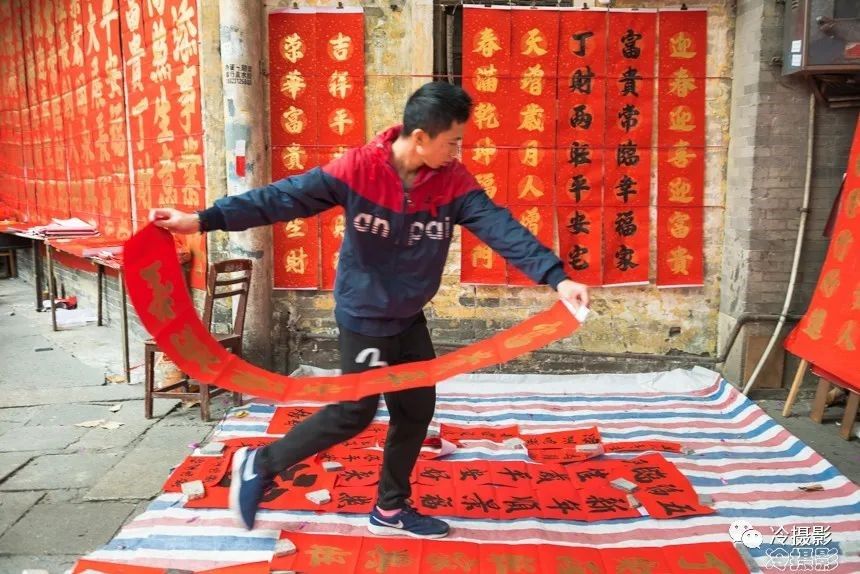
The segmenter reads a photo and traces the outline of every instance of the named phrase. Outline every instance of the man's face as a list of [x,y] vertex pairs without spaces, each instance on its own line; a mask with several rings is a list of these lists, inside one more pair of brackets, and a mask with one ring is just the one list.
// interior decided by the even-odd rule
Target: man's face
[[448,130],[438,133],[435,138],[430,138],[428,134],[422,131],[417,132],[416,150],[426,165],[431,168],[436,169],[448,164],[458,156],[463,136],[465,124],[454,122]]

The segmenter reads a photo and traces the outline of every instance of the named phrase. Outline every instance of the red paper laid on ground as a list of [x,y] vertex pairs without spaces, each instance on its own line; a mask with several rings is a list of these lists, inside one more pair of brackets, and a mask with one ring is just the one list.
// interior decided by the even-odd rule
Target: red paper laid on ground
[[277,407],[275,413],[271,419],[267,430],[267,434],[284,434],[290,430],[297,424],[310,416],[319,410],[319,407]]
[[486,572],[496,574],[558,573],[569,574],[621,574],[626,573],[675,574],[685,572],[695,572],[707,574],[748,574],[749,570],[731,542],[676,545],[661,547],[614,548],[604,549],[544,544],[526,544],[476,543],[446,540],[417,540],[406,538],[357,537],[283,532],[281,538],[290,539],[298,551],[290,556],[275,558],[271,564],[271,570],[289,570],[301,572],[348,574],[374,572],[429,574]]
[[183,372],[200,381],[230,390],[281,401],[289,399],[323,401],[355,400],[372,394],[432,385],[450,376],[510,360],[572,334],[580,326],[566,305],[561,302],[510,329],[499,333],[490,339],[470,345],[453,353],[432,360],[373,370],[358,374],[328,377],[295,378],[276,374],[257,367],[226,351],[212,336],[199,319],[184,283],[183,275],[175,254],[175,243],[170,233],[150,224],[125,243],[125,279],[129,296],[142,323],[158,344]]
[[860,370],[858,366],[858,349],[860,345],[860,119],[858,119],[844,184],[828,251],[812,300],[802,320],[786,339],[785,346],[789,352],[836,376],[846,385],[856,392],[860,392]]

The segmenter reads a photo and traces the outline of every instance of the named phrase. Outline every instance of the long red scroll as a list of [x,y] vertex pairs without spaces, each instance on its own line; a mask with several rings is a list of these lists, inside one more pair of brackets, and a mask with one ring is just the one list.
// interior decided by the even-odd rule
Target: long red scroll
[[125,279],[129,295],[142,323],[164,351],[181,369],[192,377],[223,388],[277,400],[302,399],[324,401],[353,400],[372,394],[432,385],[451,376],[507,361],[570,335],[579,327],[579,323],[561,302],[525,321],[488,339],[432,360],[336,377],[293,378],[272,373],[256,367],[229,353],[218,344],[197,317],[191,300],[183,284],[183,276],[175,254],[174,241],[170,233],[150,224],[127,241],[124,248],[125,266]]
[[[276,180],[301,173],[339,157],[350,147],[362,145],[365,135],[364,92],[364,40],[363,15],[360,9],[287,8],[274,10],[269,15],[269,49],[271,72],[269,87],[271,107],[272,179]],[[274,287],[290,289],[332,289],[344,230],[342,210],[274,227]]]
[[659,15],[660,38],[658,136],[657,257],[657,285],[664,287],[698,286],[703,284],[704,267],[703,258],[703,238],[705,155],[705,78],[706,74],[707,16],[706,11],[661,11]]
[[860,369],[858,365],[858,349],[860,345],[860,120],[858,120],[834,227],[828,252],[811,302],[802,320],[786,339],[786,349],[839,379],[845,384],[860,392]]

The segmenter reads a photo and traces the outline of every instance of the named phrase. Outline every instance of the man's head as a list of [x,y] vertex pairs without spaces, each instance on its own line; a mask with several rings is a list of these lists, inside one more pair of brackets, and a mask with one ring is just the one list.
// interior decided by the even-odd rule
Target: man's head
[[470,115],[473,100],[462,88],[445,82],[432,82],[424,85],[411,95],[404,109],[402,137],[410,139],[414,145],[415,151],[427,166],[435,169],[448,163],[456,157],[463,135],[464,126]]

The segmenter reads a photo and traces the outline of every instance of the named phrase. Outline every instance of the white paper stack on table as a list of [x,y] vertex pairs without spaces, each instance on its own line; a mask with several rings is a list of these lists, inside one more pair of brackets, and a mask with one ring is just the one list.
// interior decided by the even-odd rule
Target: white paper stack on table
[[73,236],[78,237],[93,236],[98,234],[98,229],[86,222],[76,217],[68,219],[61,219],[53,218],[51,223],[45,226],[38,226],[30,229],[30,232],[43,235],[47,237],[60,236]]

